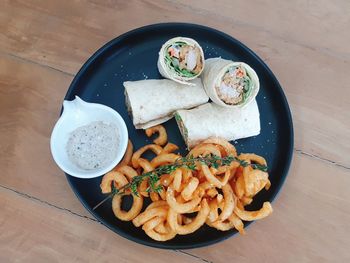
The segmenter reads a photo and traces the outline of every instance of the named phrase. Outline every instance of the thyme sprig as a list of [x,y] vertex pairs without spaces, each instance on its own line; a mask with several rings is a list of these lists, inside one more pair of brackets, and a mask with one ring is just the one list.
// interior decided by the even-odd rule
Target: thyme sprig
[[93,210],[97,209],[101,205],[116,194],[121,195],[125,194],[127,190],[131,190],[134,195],[139,196],[138,188],[142,181],[149,180],[149,187],[145,190],[148,192],[154,192],[158,193],[162,190],[162,186],[158,184],[161,175],[165,174],[169,174],[177,169],[181,167],[185,167],[191,170],[196,170],[197,164],[198,162],[214,168],[218,168],[221,166],[226,166],[230,165],[234,161],[239,163],[241,167],[246,167],[250,165],[253,169],[257,169],[263,171],[267,173],[268,167],[263,165],[257,164],[251,164],[234,156],[230,156],[222,157],[214,155],[208,155],[204,156],[200,156],[196,157],[191,156],[185,157],[180,157],[172,164],[160,166],[154,170],[134,177],[132,179],[129,183],[120,188],[116,188],[113,184],[111,193],[93,208]]

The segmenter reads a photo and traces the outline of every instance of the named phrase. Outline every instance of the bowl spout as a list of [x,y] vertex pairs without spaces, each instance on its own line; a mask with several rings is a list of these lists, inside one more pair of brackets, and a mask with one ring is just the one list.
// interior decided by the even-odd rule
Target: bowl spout
[[75,95],[75,99],[71,101],[65,100],[64,99],[63,106],[63,111],[62,116],[67,115],[76,115],[80,113],[78,112],[81,112],[83,107],[86,102],[83,101],[80,97],[76,96]]

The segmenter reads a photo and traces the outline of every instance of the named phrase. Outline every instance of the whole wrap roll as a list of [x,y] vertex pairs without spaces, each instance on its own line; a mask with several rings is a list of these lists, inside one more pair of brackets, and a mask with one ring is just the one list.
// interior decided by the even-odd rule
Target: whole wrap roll
[[154,79],[151,80],[127,81],[123,83],[125,89],[126,105],[133,120],[133,123],[136,129],[145,129],[157,125],[166,121],[173,117],[174,112],[179,109],[189,109],[208,102],[209,99],[204,90],[202,83],[200,79],[196,79],[191,82],[192,86],[189,86],[165,79],[158,80]]
[[[162,46],[159,52],[158,62],[157,63],[158,69],[161,75],[166,78],[183,84],[190,85],[192,84],[189,81],[194,79],[200,76],[203,71],[204,67],[205,60],[204,59],[204,54],[202,49],[198,43],[194,40],[190,38],[182,37],[176,37],[169,40],[164,44]],[[199,73],[194,76],[191,77],[181,76],[180,73],[175,70],[171,67],[167,63],[165,58],[167,53],[167,49],[173,44],[177,42],[183,42],[191,46],[195,46],[199,48],[202,63],[202,67]]]
[[221,137],[229,141],[254,136],[260,134],[260,119],[258,107],[256,102],[254,99],[250,104],[243,108],[225,108],[212,103],[207,103],[205,104],[190,110],[180,110],[176,111],[175,116],[178,126],[186,144],[190,149],[202,141],[210,137]]
[[[255,71],[247,64],[243,62],[235,62],[227,60],[220,58],[210,58],[205,61],[206,64],[203,72],[201,77],[203,82],[204,87],[208,95],[213,102],[218,105],[223,107],[234,108],[241,108],[247,105],[252,102],[255,98],[260,88],[259,79]],[[249,96],[242,102],[238,104],[231,105],[224,102],[218,95],[216,87],[220,86],[223,77],[230,68],[239,65],[243,66],[252,81],[251,90]]]

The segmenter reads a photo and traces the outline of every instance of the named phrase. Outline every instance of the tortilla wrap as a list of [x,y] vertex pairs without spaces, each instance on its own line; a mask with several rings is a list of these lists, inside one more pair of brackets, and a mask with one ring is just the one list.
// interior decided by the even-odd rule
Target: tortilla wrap
[[254,99],[250,104],[243,108],[225,108],[212,103],[207,103],[205,104],[190,110],[180,110],[176,111],[175,116],[178,126],[188,148],[191,148],[202,141],[212,136],[221,137],[229,141],[258,135],[260,132],[260,119],[258,107],[256,102]]
[[[220,58],[210,58],[205,61],[206,64],[203,72],[201,77],[203,82],[204,87],[208,95],[213,102],[218,105],[223,107],[232,108],[240,108],[244,107],[250,103],[254,100],[260,88],[259,79],[255,71],[247,64],[243,62],[235,62],[227,60]],[[222,79],[225,74],[230,68],[239,65],[243,66],[252,81],[252,86],[248,97],[242,102],[238,104],[233,105],[227,104],[222,100],[220,98],[217,93],[216,87],[220,86]]]
[[[189,81],[194,79],[198,77],[203,72],[205,60],[204,59],[204,54],[202,49],[198,43],[194,40],[190,38],[182,37],[176,37],[167,41],[161,48],[159,52],[158,62],[157,63],[158,69],[160,73],[163,77],[183,84],[190,85],[192,84]],[[202,64],[202,68],[199,73],[194,76],[190,77],[183,76],[171,67],[166,63],[165,56],[166,56],[168,47],[175,43],[176,42],[183,42],[191,46],[196,46],[198,47],[200,51]]]
[[130,114],[132,117],[134,126],[138,129],[145,129],[157,125],[166,121],[173,117],[173,113],[177,110],[182,109],[189,109],[200,105],[206,103],[209,99],[204,90],[200,79],[196,79],[191,82],[193,85],[189,86],[165,79],[157,80],[150,80],[128,81],[123,83],[125,89],[126,105]]

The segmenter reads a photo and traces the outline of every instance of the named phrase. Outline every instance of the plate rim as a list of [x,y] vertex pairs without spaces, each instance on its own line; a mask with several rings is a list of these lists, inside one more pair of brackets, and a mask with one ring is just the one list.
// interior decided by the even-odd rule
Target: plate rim
[[[83,64],[73,79],[65,95],[64,100],[66,100],[73,95],[76,84],[80,79],[88,67],[102,54],[112,46],[133,34],[153,29],[167,27],[190,27],[212,32],[219,35],[231,42],[234,42],[240,46],[262,65],[278,88],[279,94],[286,111],[286,119],[289,124],[288,130],[289,130],[290,139],[288,144],[289,148],[287,154],[286,162],[281,171],[281,176],[278,185],[276,186],[277,191],[271,195],[270,202],[273,202],[280,193],[282,189],[289,172],[293,157],[294,149],[294,130],[292,116],[288,101],[283,89],[275,75],[265,62],[252,50],[240,41],[230,35],[212,27],[192,23],[172,22],[167,22],[165,23],[160,23],[150,24],[130,30],[112,39],[94,52]],[[92,210],[92,209],[80,195],[77,190],[73,185],[71,179],[74,179],[70,175],[65,173],[68,182],[75,195],[87,211],[99,222],[118,235],[130,241],[151,247],[165,249],[190,249],[204,247],[218,243],[228,239],[237,234],[237,231],[232,231],[226,235],[217,239],[207,241],[188,245],[169,245],[163,242],[151,243],[133,236],[117,230],[104,221],[105,220]],[[246,228],[255,221],[245,222],[245,228]],[[61,115],[63,109],[61,107]]]

